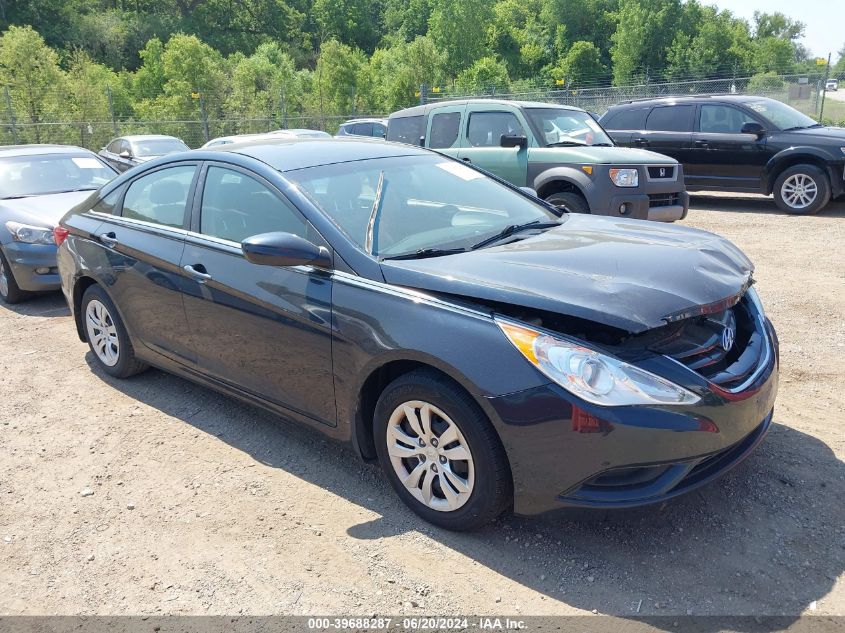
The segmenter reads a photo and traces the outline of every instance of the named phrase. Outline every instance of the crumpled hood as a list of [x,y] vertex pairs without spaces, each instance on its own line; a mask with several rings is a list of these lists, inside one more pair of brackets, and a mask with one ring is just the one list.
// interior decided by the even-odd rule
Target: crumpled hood
[[454,255],[414,260],[385,260],[381,269],[388,283],[419,289],[523,306],[585,319],[637,333],[666,324],[665,317],[734,297],[746,288],[754,268],[747,257],[728,240],[701,230],[655,222],[576,215],[567,215],[562,226],[516,242]]
[[73,207],[92,195],[95,191],[89,190],[37,196],[7,200],[0,200],[0,219],[4,223],[9,220],[31,225],[52,228],[58,225],[60,219]]

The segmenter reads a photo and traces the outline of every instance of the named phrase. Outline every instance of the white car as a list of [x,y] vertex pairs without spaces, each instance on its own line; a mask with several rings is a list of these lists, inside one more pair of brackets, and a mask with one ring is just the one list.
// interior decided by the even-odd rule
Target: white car
[[834,79],[830,79],[826,82],[825,89],[827,91],[837,91],[838,89],[838,80]]
[[218,146],[239,142],[254,140],[262,140],[276,138],[328,138],[332,137],[328,133],[317,130],[305,129],[285,129],[283,130],[276,130],[264,133],[254,134],[244,134],[220,137],[208,141],[202,147],[203,149]]

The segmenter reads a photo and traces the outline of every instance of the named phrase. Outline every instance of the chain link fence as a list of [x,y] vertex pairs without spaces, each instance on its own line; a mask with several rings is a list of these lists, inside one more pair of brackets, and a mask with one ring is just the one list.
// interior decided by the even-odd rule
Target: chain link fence
[[[46,95],[45,102],[52,99],[52,107],[42,106],[38,99],[28,99],[26,94],[14,93],[5,87],[0,90],[0,144],[58,143],[82,146],[97,151],[117,136],[133,134],[166,134],[181,138],[191,147],[198,147],[213,138],[238,134],[261,133],[279,129],[306,128],[335,133],[344,120],[366,116],[359,113],[344,115],[310,114],[288,114],[285,103],[247,104],[258,115],[228,116],[221,97],[203,99],[195,93],[179,97],[180,107],[187,116],[139,118],[127,104],[116,103],[110,89],[92,89],[74,104],[76,109],[87,113],[84,117],[61,112],[66,103],[63,95]],[[420,88],[419,101],[423,103],[466,97],[485,97],[537,101],[570,105],[601,114],[611,105],[625,100],[696,94],[755,94],[780,100],[817,119],[824,107],[824,122],[845,124],[845,102],[824,98],[824,75],[781,75],[767,74],[741,78],[692,80],[679,82],[645,83],[626,86],[555,87],[537,86],[516,91],[437,89]]]

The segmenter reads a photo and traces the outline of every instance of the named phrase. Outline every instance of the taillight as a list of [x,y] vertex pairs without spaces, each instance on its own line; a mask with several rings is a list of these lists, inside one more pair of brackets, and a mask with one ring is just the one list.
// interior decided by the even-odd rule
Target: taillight
[[58,226],[53,229],[53,234],[56,245],[59,246],[65,241],[69,234],[69,232],[65,227]]

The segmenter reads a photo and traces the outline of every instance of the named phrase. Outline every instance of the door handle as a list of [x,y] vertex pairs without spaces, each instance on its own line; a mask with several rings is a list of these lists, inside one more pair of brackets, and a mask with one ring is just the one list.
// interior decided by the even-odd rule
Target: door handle
[[643,138],[636,138],[631,141],[636,145],[640,145],[647,146],[649,143],[647,139]]
[[695,140],[694,142],[694,146],[704,148],[709,148],[709,141],[705,140]]
[[461,159],[461,160],[467,163],[472,163],[471,159],[467,157],[465,157]]
[[208,274],[205,268],[202,264],[198,264],[194,265],[185,265],[182,269],[199,283],[204,283],[207,281],[212,279],[212,275]]
[[100,234],[98,237],[99,241],[109,248],[114,248],[118,245],[118,241],[114,232],[110,232],[108,233]]

